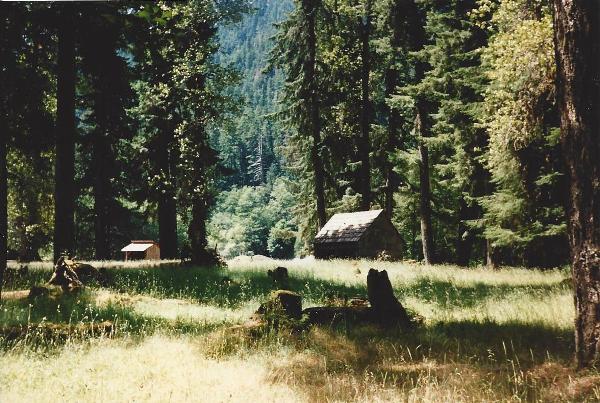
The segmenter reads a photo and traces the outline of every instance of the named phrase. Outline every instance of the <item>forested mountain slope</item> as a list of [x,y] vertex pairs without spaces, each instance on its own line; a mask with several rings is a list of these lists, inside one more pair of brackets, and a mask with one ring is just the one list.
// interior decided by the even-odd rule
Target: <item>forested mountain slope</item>
[[274,24],[283,21],[293,7],[292,0],[255,0],[253,4],[254,12],[249,13],[240,23],[224,26],[219,32],[220,50],[216,57],[220,64],[234,67],[240,75],[240,83],[231,90],[236,100],[244,100],[231,123],[218,129],[214,139],[215,145],[227,167],[234,169],[235,173],[225,179],[225,187],[263,184],[267,182],[270,170],[273,177],[280,169],[276,148],[282,137],[282,132],[271,115],[276,111],[276,98],[283,79],[280,72],[266,72],[270,50],[273,46],[272,38],[276,31]]
[[285,138],[285,132],[274,115],[278,109],[277,99],[284,80],[281,70],[268,70],[269,56],[273,46],[273,37],[276,32],[276,24],[286,19],[293,6],[292,0],[258,0],[253,3],[254,10],[239,23],[222,27],[219,32],[220,48],[217,59],[221,65],[230,65],[238,71],[240,83],[230,90],[235,100],[242,100],[242,103],[227,124],[217,128],[213,134],[213,143],[226,167],[231,169],[230,173],[221,179],[221,190],[208,225],[209,242],[211,247],[217,247],[220,253],[229,257],[250,252],[281,257],[293,257],[296,226],[291,211],[295,204],[293,196],[284,184],[285,171],[280,148]]

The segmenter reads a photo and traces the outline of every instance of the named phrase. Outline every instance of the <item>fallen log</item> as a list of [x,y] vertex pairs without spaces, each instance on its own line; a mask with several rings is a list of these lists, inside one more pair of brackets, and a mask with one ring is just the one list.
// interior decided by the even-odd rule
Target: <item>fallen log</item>
[[103,321],[103,322],[68,324],[43,322],[41,323],[32,323],[25,325],[16,325],[0,327],[0,334],[7,340],[15,340],[30,336],[40,337],[44,339],[66,339],[70,337],[97,337],[103,335],[112,335],[114,332],[114,324],[110,321]]
[[323,325],[334,326],[341,323],[364,322],[374,322],[374,317],[372,308],[367,306],[331,306],[327,307],[313,307],[304,309],[302,312],[308,323],[312,325]]

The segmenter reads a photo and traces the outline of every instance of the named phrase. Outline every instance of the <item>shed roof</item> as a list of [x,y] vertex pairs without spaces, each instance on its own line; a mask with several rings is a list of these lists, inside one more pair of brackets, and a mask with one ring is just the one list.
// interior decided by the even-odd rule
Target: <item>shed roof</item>
[[148,249],[156,244],[154,241],[148,240],[133,240],[130,244],[121,249],[122,252],[142,252],[148,250]]
[[318,233],[315,238],[315,243],[357,242],[375,220],[384,211],[381,209],[379,210],[364,211],[352,213],[339,213],[334,215]]

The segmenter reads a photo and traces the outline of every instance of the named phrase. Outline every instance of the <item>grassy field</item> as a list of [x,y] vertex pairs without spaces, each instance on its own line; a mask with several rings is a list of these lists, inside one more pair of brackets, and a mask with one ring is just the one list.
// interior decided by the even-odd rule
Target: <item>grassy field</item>
[[[545,272],[512,268],[497,270],[360,261],[317,262],[309,260],[282,261],[242,258],[230,262],[227,269],[177,267],[173,262],[148,267],[118,262],[95,262],[109,269],[109,288],[90,287],[77,296],[31,300],[14,298],[4,299],[0,308],[0,402],[37,401],[245,401],[353,401],[366,402],[389,401],[600,401],[600,373],[596,371],[574,372],[572,365],[573,304],[567,270]],[[380,329],[370,325],[347,325],[313,328],[301,332],[271,331],[254,337],[234,327],[246,321],[273,289],[265,271],[278,265],[289,267],[292,288],[303,296],[303,307],[325,304],[332,296],[365,296],[367,268],[387,269],[397,295],[408,310],[425,318],[423,324],[412,330]],[[5,289],[22,291],[49,278],[49,264],[30,265],[28,273],[11,278]],[[114,324],[109,334],[86,331],[88,325],[108,321]]]

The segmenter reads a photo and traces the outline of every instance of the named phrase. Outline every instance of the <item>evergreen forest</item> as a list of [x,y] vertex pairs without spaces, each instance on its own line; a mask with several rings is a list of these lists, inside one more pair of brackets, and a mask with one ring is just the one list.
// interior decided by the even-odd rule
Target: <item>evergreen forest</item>
[[131,239],[157,239],[164,257],[207,262],[249,253],[284,259],[311,255],[314,235],[334,213],[384,208],[405,242],[405,259],[464,265],[556,267],[569,262],[565,204],[568,191],[561,156],[552,7],[548,0],[217,0],[183,2],[55,3],[14,3],[2,6],[2,87],[0,132],[6,141],[8,220],[7,239],[9,258],[27,261],[53,258],[65,251],[82,259],[113,259]]

